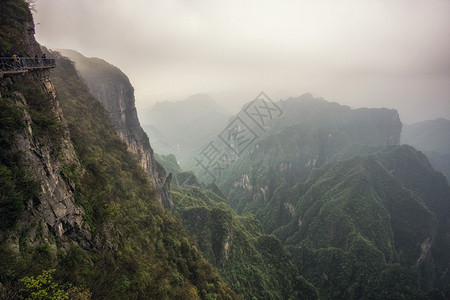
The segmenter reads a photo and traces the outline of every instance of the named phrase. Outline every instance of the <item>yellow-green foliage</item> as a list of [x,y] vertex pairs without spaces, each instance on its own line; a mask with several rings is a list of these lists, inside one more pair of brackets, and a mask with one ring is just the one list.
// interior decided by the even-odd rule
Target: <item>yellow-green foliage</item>
[[69,299],[68,292],[64,290],[59,287],[58,283],[54,282],[52,274],[56,269],[51,269],[47,270],[43,270],[41,274],[35,277],[33,276],[27,276],[19,280],[23,284],[23,288],[20,289],[21,297],[28,300],[64,300]]
[[22,286],[19,291],[19,298],[29,300],[63,300],[67,299],[76,300],[87,300],[91,299],[92,294],[89,290],[71,285],[65,286],[60,286],[54,279],[52,274],[55,272],[55,269],[51,269],[47,270],[43,270],[41,274],[37,276],[26,276],[19,280]]
[[203,258],[182,227],[180,222],[165,212],[157,202],[156,195],[147,176],[115,132],[110,116],[102,104],[89,94],[85,85],[78,76],[71,62],[63,58],[57,58],[57,67],[52,74],[52,79],[58,94],[76,152],[85,172],[81,172],[72,166],[67,166],[62,172],[76,184],[75,191],[77,202],[83,206],[86,212],[85,219],[90,225],[92,234],[100,239],[105,239],[118,250],[89,252],[76,247],[66,254],[60,254],[60,267],[57,271],[63,280],[72,282],[77,285],[90,287],[94,298],[120,299],[127,298],[175,298],[186,299],[198,297],[205,299],[210,296],[220,299],[232,299],[235,295],[221,280],[218,274]]

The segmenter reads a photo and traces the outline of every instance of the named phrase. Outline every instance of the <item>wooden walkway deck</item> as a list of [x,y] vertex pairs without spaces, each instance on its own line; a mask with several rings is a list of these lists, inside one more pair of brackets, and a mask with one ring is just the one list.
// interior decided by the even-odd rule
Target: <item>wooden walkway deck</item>
[[11,58],[13,57],[0,57],[0,78],[11,76],[22,75],[30,71],[36,70],[40,70],[54,68],[56,67],[55,60],[51,59],[44,58],[40,59],[35,58],[23,57]]

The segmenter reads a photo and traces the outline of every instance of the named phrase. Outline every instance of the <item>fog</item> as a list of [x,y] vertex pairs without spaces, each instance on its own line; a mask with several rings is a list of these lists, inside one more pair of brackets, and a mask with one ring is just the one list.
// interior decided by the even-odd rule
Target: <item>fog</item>
[[87,56],[100,57],[117,66],[127,74],[135,88],[136,102],[141,119],[145,119],[145,109],[158,101],[182,99],[197,93],[209,93],[221,105],[234,113],[245,102],[252,100],[260,91],[264,91],[274,100],[311,92],[314,96],[354,107],[385,107],[398,109],[403,122],[408,123],[441,117],[450,118],[450,0],[383,0],[379,1],[343,0],[288,1],[260,0],[239,1],[235,0],[154,0],[36,0],[35,7],[36,39],[49,48],[66,48],[76,50]]

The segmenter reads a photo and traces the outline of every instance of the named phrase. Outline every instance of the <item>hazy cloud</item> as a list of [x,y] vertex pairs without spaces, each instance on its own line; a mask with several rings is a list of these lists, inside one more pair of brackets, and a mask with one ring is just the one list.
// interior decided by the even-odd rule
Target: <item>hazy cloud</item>
[[382,0],[378,1],[348,0],[283,1],[267,0],[238,1],[234,0],[157,0],[153,1],[139,0],[37,0],[35,19],[37,23],[36,36],[41,43],[52,48],[71,48],[86,55],[103,58],[121,68],[130,78],[136,90],[138,108],[142,109],[156,101],[184,98],[195,93],[210,93],[222,105],[235,110],[245,101],[250,101],[262,89],[274,98],[294,96],[309,92],[316,96],[356,107],[362,106],[398,108],[403,120],[410,122],[439,117],[450,117],[450,0]]

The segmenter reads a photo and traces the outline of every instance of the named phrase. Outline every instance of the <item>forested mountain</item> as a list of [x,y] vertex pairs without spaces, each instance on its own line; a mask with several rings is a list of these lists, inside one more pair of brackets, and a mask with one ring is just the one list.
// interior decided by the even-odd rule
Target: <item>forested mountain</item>
[[200,249],[207,260],[217,267],[220,273],[233,290],[243,295],[247,299],[317,299],[317,290],[300,275],[291,260],[291,256],[286,250],[279,239],[272,235],[267,235],[263,233],[260,223],[251,215],[238,216],[231,208],[217,186],[213,184],[204,189],[196,188],[185,189],[176,187],[173,191],[175,206],[174,215],[181,218],[186,229],[196,238]]
[[[36,69],[0,77],[0,298],[11,299],[41,297],[64,299],[435,299],[450,299],[450,187],[447,179],[431,165],[439,168],[432,155],[447,153],[448,121],[440,120],[405,127],[401,141],[412,145],[399,145],[402,126],[396,109],[353,109],[308,94],[275,102],[262,93],[253,101],[246,104],[236,116],[230,117],[208,95],[196,95],[178,103],[161,102],[143,117],[152,133],[149,140],[138,119],[132,85],[124,73],[101,59],[85,57],[75,51],[63,50],[66,56],[44,49],[47,56],[56,58],[56,69],[50,70]],[[0,2],[0,33],[2,52],[19,50],[29,56],[43,53],[33,36],[34,26],[27,2],[20,0]],[[154,153],[150,144],[157,146],[161,153]]]
[[[236,215],[223,198],[210,191],[203,191],[192,188],[188,190],[178,189],[172,193],[176,200],[176,205],[172,212],[183,220],[183,224],[187,226],[189,232],[195,236],[202,236],[204,239],[197,239],[200,249],[207,260],[218,268],[225,281],[229,283],[233,290],[247,298],[290,299],[302,298],[309,299],[317,299],[317,290],[299,276],[295,267],[289,259],[288,254],[277,238],[264,235],[258,223],[253,217],[249,217],[249,221]],[[134,101],[124,101],[120,98],[130,99],[122,91],[121,85],[127,84],[122,73],[114,67],[101,60],[87,58],[73,51],[65,50],[61,52],[74,59],[76,68],[88,85],[91,92],[98,95],[111,113],[113,123],[116,118],[116,129],[120,132],[130,132],[136,127],[135,122],[125,122],[129,113],[120,113],[134,108]],[[200,187],[194,175],[182,171],[174,155],[163,155],[155,154],[154,157],[164,165],[167,171],[174,175],[173,185],[177,186],[179,182],[188,179],[187,183],[191,185],[195,183]],[[182,106],[203,105],[206,111],[215,107],[208,97],[192,97],[181,104]],[[275,245],[274,253],[270,253],[271,245]],[[251,231],[245,227],[253,223]],[[229,247],[230,252],[221,249],[225,248]],[[65,86],[61,82],[61,87],[66,91]],[[128,135],[128,139],[132,139],[134,135]],[[172,204],[165,208],[173,208]],[[184,113],[188,107],[183,107]],[[241,253],[248,253],[244,257]],[[284,274],[291,274],[287,278]],[[198,218],[202,220],[199,225]],[[223,250],[227,253],[222,255]],[[218,234],[223,231],[222,235]]]
[[[217,272],[204,259],[179,222],[163,210],[158,203],[156,192],[149,178],[117,133],[109,113],[102,104],[91,95],[69,60],[58,57],[57,67],[51,74],[45,70],[34,70],[24,74],[0,79],[1,87],[1,139],[1,183],[0,274],[2,298],[32,297],[33,293],[47,293],[47,297],[93,298],[97,299],[152,298],[204,299],[215,298],[231,299],[237,297],[220,278]],[[22,49],[24,53],[41,53],[33,35],[32,18],[25,1],[2,1],[0,11],[8,16],[2,19],[0,30],[3,45],[9,45],[10,49]],[[51,282],[52,275],[59,286]]]
[[[231,138],[212,141],[222,153],[230,154],[229,165],[219,177],[217,173],[207,173],[201,168],[195,169],[201,178],[197,182],[212,176],[223,191],[219,201],[222,211],[226,202],[244,218],[254,215],[261,225],[259,232],[273,233],[285,245],[278,252],[287,250],[300,275],[317,287],[321,299],[423,299],[445,297],[449,279],[446,271],[450,264],[449,243],[450,188],[444,176],[435,170],[423,154],[409,146],[398,146],[402,125],[396,111],[384,109],[352,109],[305,94],[298,98],[278,102],[272,108],[280,111],[260,126],[244,111],[255,104],[249,103],[231,122],[241,122],[235,126],[228,126]],[[188,230],[195,235],[203,252],[212,256],[214,261],[224,253],[220,246],[229,245],[229,252],[242,243],[233,244],[232,224],[221,228],[222,243],[213,251],[218,238],[211,234],[221,218],[214,214],[205,194],[197,189],[183,193],[181,188],[175,198],[176,208]],[[244,128],[256,137],[240,152],[234,133]],[[218,269],[227,279],[227,268],[239,270],[239,262],[225,261]],[[236,222],[240,219],[229,212],[228,223]],[[162,164],[177,163],[173,157]],[[194,200],[193,193],[203,201]],[[241,226],[241,234],[246,232]]]
[[[228,202],[218,187],[212,184],[203,190],[198,188],[174,189],[175,215],[180,216],[188,231],[196,237],[200,248],[206,257],[218,267],[219,271],[235,290],[246,294],[256,285],[242,286],[242,277],[251,280],[257,273],[257,286],[269,286],[277,277],[276,272],[271,271],[272,276],[265,275],[273,262],[278,262],[281,258],[272,254],[288,253],[287,258],[295,264],[298,273],[317,288],[321,299],[447,299],[449,279],[446,269],[450,266],[450,219],[450,188],[444,176],[435,170],[424,155],[410,146],[387,146],[372,147],[353,144],[323,166],[312,170],[307,178],[292,185],[285,182],[281,183],[270,198],[255,204],[256,218],[250,213],[238,215],[231,210]],[[276,251],[266,251],[268,245],[258,248],[261,239],[267,242],[280,243]],[[278,269],[282,269],[284,274],[291,274],[289,264],[282,267],[277,263]],[[256,265],[254,255],[265,262]],[[245,272],[251,265],[253,276]],[[271,288],[273,298],[277,292],[276,288]],[[274,233],[277,238],[262,233]],[[262,295],[257,292],[251,295]]]
[[450,177],[450,120],[441,118],[439,119],[426,121],[404,126],[402,133],[401,141],[402,143],[411,145],[421,151],[423,151],[430,160],[433,166],[438,170],[444,173],[448,180]]
[[[352,147],[363,146],[384,146],[397,144],[400,139],[401,124],[398,114],[395,110],[379,109],[359,109],[353,110],[348,107],[314,98],[308,93],[297,98],[293,98],[276,103],[280,112],[280,116],[265,120],[265,128],[259,128],[249,121],[245,124],[249,124],[258,137],[241,152],[217,180],[218,184],[223,188],[232,206],[239,212],[251,212],[256,213],[272,196],[274,192],[281,184],[286,183],[289,187],[300,181],[304,181],[313,169],[320,167],[332,160],[340,153]],[[243,120],[248,120],[245,116],[246,110],[237,115]]]
[[[376,299],[382,294],[384,299],[423,297],[433,288],[442,289],[449,284],[446,269],[449,265],[449,240],[450,190],[444,176],[434,170],[424,155],[411,147],[398,146],[402,125],[396,111],[384,109],[359,109],[355,110],[306,95],[275,103],[280,113],[259,127],[245,110],[255,104],[249,104],[238,116],[257,138],[242,151],[222,150],[234,158],[221,176],[215,178],[232,207],[240,214],[254,213],[266,233],[274,233],[290,251],[300,274],[317,287],[322,299]],[[395,284],[387,285],[399,276],[405,279]],[[202,176],[202,169],[197,167],[197,172]]]
[[169,208],[173,206],[172,200],[169,192],[170,188],[170,180],[166,176],[165,170],[160,166],[154,158],[154,154],[148,138],[141,126],[139,121],[135,104],[134,89],[126,75],[118,68],[101,59],[95,58],[87,58],[74,50],[59,50],[65,56],[69,57],[75,64],[76,70],[86,84],[90,92],[101,102],[102,102],[111,115],[113,124],[118,134],[127,145],[130,152],[134,153],[140,164],[148,174],[156,190],[160,202],[164,207]]
[[410,299],[419,298],[422,292],[435,287],[444,288],[450,282],[446,270],[449,265],[450,242],[449,237],[450,189],[443,175],[433,169],[424,155],[408,146],[391,146],[366,156],[355,156],[350,159],[331,163],[313,171],[307,180],[288,190],[278,189],[261,216],[275,221],[275,225],[281,222],[270,208],[287,206],[293,207],[289,224],[276,228],[275,234],[286,243],[301,273],[319,289],[323,298],[336,299],[397,299],[404,297]]

